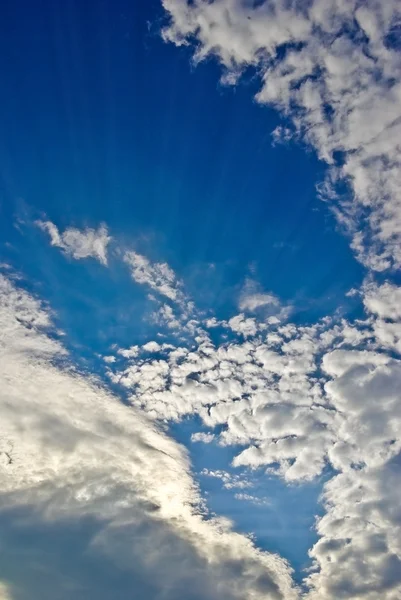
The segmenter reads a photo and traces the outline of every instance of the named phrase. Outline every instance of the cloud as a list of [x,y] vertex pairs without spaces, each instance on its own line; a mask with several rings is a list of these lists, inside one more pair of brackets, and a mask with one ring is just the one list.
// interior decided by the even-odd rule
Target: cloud
[[[401,66],[399,47],[392,41],[399,25],[401,12],[398,0],[383,2],[365,1],[314,0],[308,3],[279,1],[250,3],[245,0],[196,1],[189,3],[178,0],[161,0],[170,20],[163,32],[164,39],[179,45],[193,45],[195,62],[201,61],[208,56],[216,56],[223,68],[222,82],[233,85],[247,68],[254,67],[262,83],[255,99],[260,103],[276,107],[298,135],[315,148],[318,155],[329,167],[325,184],[320,187],[321,196],[330,203],[339,221],[351,235],[353,248],[360,261],[377,271],[401,266],[401,193],[399,184],[401,159]],[[338,187],[339,182],[346,182],[351,190],[345,195],[339,194]]]
[[133,593],[143,597],[173,599],[184,595],[192,600],[218,599],[269,598],[276,600],[296,598],[287,564],[276,556],[256,550],[249,538],[232,531],[229,523],[221,519],[204,519],[202,500],[191,476],[189,460],[184,448],[160,431],[145,415],[124,405],[103,388],[96,379],[79,373],[71,365],[65,350],[52,332],[48,310],[26,292],[0,277],[0,322],[2,333],[0,352],[0,407],[2,426],[0,451],[9,453],[11,460],[0,460],[0,519],[3,548],[0,576],[11,599],[27,600],[33,597],[52,598],[124,598]]
[[174,272],[166,263],[151,263],[145,256],[133,251],[127,251],[124,256],[125,262],[130,266],[133,279],[140,284],[149,286],[154,291],[161,295],[166,297],[170,300],[177,302],[182,302],[184,298],[182,290],[182,283],[178,281]]
[[231,318],[228,322],[228,326],[233,332],[241,334],[245,337],[254,336],[257,334],[258,328],[255,318],[246,318],[242,313],[238,315]]
[[253,312],[259,308],[269,306],[275,307],[279,306],[279,302],[277,298],[272,294],[262,293],[255,293],[243,295],[240,301],[239,306],[240,310],[248,310]]
[[269,500],[267,498],[261,497],[256,496],[244,493],[236,493],[235,496],[236,499],[242,501],[248,502],[257,506],[267,506],[271,504]]
[[[396,576],[398,562],[401,556],[393,541],[394,535],[383,518],[375,539],[361,533],[371,529],[368,507],[361,506],[359,521],[347,516],[354,514],[353,497],[344,493],[350,481],[375,481],[382,478],[401,452],[400,410],[401,406],[401,355],[394,344],[390,344],[388,327],[401,326],[395,310],[398,288],[387,283],[380,285],[369,283],[361,288],[362,301],[368,311],[365,318],[350,322],[343,319],[325,318],[310,327],[289,323],[265,330],[244,340],[239,330],[237,339],[216,346],[207,336],[190,349],[165,347],[156,361],[150,357],[115,373],[115,377],[125,377],[127,388],[132,391],[130,401],[156,419],[178,421],[186,415],[198,415],[209,430],[205,442],[212,437],[218,444],[235,446],[234,467],[262,468],[291,484],[313,480],[328,469],[333,477],[324,489],[331,499],[325,505],[327,514],[316,524],[321,539],[311,550],[316,572],[309,577],[306,598],[334,600],[341,597],[368,600],[379,597],[385,600],[394,600],[401,591],[401,585]],[[225,488],[237,487],[237,481],[227,471],[202,471],[202,475],[221,479]],[[333,540],[333,532],[325,529],[322,524],[337,520],[338,513],[347,521],[346,528],[337,524],[343,538]],[[335,571],[334,560],[353,565],[357,575],[347,568]],[[398,511],[395,494],[389,498],[388,511]],[[379,538],[385,540],[379,561],[376,542]],[[369,565],[370,575],[364,579],[364,563]],[[194,434],[195,440],[201,440],[202,434]],[[396,476],[395,466],[390,471]]]
[[127,359],[136,358],[138,355],[140,351],[139,346],[135,345],[129,348],[125,349],[119,349],[118,348],[117,353]]
[[294,132],[290,128],[282,126],[277,126],[272,132],[272,145],[275,146],[279,144],[286,144],[290,142],[294,137]]
[[401,320],[401,287],[388,283],[388,282],[380,286],[373,284],[366,285],[364,289],[363,303],[368,311],[376,315],[382,319],[389,319],[393,321]]
[[240,310],[255,313],[266,322],[272,324],[276,324],[287,319],[291,311],[291,306],[282,304],[277,296],[271,292],[267,293],[262,291],[259,284],[251,279],[247,279],[241,292],[238,305]]
[[215,437],[215,435],[211,433],[198,432],[191,434],[191,441],[194,442],[200,442],[208,444],[214,441]]
[[221,480],[223,484],[223,488],[230,490],[231,489],[244,489],[252,487],[252,483],[247,479],[237,474],[233,474],[223,470],[215,470],[203,469],[200,474],[205,477],[215,478]]
[[373,600],[380,598],[394,600],[399,597],[401,588],[401,546],[399,533],[401,516],[398,499],[401,492],[401,480],[399,475],[400,461],[398,457],[379,469],[372,469],[338,475],[325,486],[324,500],[327,512],[318,522],[317,530],[321,538],[310,552],[319,570],[308,578],[308,583],[311,588],[310,593],[306,596],[308,600],[327,600],[342,598],[349,598]]
[[37,220],[36,225],[42,230],[49,234],[51,245],[62,249],[64,253],[75,259],[81,259],[91,257],[95,258],[104,265],[107,266],[107,248],[112,238],[108,234],[106,226],[102,225],[96,230],[88,227],[82,230],[73,227],[69,227],[61,234],[55,224],[49,221],[43,221]]

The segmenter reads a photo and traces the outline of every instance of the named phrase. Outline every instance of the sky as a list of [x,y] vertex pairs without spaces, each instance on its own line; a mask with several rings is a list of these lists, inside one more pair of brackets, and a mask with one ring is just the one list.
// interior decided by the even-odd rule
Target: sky
[[399,0],[114,0],[42,0],[38,3],[16,0],[0,7],[0,600],[141,599],[158,600],[401,600],[401,150],[401,7]]

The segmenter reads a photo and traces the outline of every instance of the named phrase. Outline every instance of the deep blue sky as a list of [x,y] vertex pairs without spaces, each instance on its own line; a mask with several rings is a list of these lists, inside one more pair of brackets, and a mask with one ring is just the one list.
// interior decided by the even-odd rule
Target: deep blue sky
[[[31,226],[35,218],[46,216],[60,227],[106,224],[120,244],[135,247],[154,260],[167,261],[182,279],[199,306],[225,318],[235,313],[237,294],[246,277],[251,275],[267,290],[296,305],[296,319],[313,321],[341,306],[352,309],[344,294],[363,279],[363,270],[353,259],[346,239],[339,235],[326,206],[317,199],[315,187],[325,172],[314,156],[294,144],[272,148],[270,132],[281,122],[275,112],[258,106],[250,99],[258,84],[252,75],[234,90],[218,84],[219,68],[211,61],[193,68],[189,51],[168,45],[161,40],[162,12],[158,1],[45,0],[34,2],[15,0],[4,3],[0,25],[0,258],[19,269],[56,311],[58,322],[69,335],[67,343],[83,354],[103,350],[113,341],[125,345],[149,336],[139,316],[146,300],[132,286],[123,268],[115,265],[111,273],[98,264],[69,263],[58,251],[49,249],[43,234]],[[282,511],[289,513],[294,503],[302,504],[311,517],[301,514],[291,533],[271,529],[275,518],[270,508],[239,510],[237,501],[228,500],[220,490],[210,488],[212,510],[226,510],[243,530],[258,530],[262,545],[280,551],[301,566],[314,535],[310,533],[320,485],[299,492],[266,482],[266,492],[282,498]],[[192,448],[196,468],[206,465],[208,449]]]
[[[217,308],[231,302],[233,286],[240,284],[252,264],[262,286],[293,302],[295,297],[300,310],[312,310],[311,319],[338,307],[344,292],[361,279],[361,268],[353,261],[346,240],[339,236],[325,206],[316,199],[315,186],[324,173],[314,156],[297,146],[272,148],[270,133],[280,121],[275,113],[250,101],[258,82],[251,77],[235,90],[218,85],[218,67],[211,61],[196,68],[190,66],[190,52],[163,43],[159,35],[163,17],[158,1],[114,2],[16,2],[7,2],[0,26],[0,67],[2,91],[0,100],[1,238],[13,242],[10,225],[15,218],[36,217],[44,213],[59,226],[107,223],[113,234],[129,243],[140,238],[149,257],[168,261],[183,278],[199,303]],[[207,263],[216,264],[213,276],[204,272]]]

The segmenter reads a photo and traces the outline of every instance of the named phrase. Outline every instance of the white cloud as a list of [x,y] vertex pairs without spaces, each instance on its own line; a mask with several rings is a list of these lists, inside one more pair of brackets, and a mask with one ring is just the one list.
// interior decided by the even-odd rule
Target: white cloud
[[150,341],[142,346],[142,351],[148,352],[151,353],[155,353],[160,352],[160,351],[162,348],[162,346],[156,342],[154,341]]
[[270,292],[266,292],[262,291],[260,286],[255,280],[247,279],[240,295],[238,307],[242,311],[247,311],[258,314],[265,321],[271,325],[275,325],[287,319],[291,311],[291,307],[283,305],[277,296]]
[[[401,266],[401,193],[399,184],[401,159],[401,65],[398,48],[389,42],[389,36],[399,25],[401,12],[398,0],[377,1],[368,0],[362,4],[356,0],[317,0],[307,3],[281,1],[254,3],[243,0],[197,1],[189,4],[180,0],[161,0],[171,20],[163,33],[165,39],[178,45],[194,43],[195,61],[199,61],[210,55],[217,57],[223,67],[223,81],[230,84],[237,82],[241,73],[249,66],[255,67],[261,79],[261,87],[255,98],[258,102],[274,106],[291,121],[295,131],[316,149],[318,156],[330,166],[326,182],[321,191],[324,198],[330,201],[340,222],[348,229],[352,237],[352,245],[359,259],[373,269],[378,270]],[[336,193],[336,185],[340,180],[348,182],[352,190],[346,200]],[[336,153],[341,153],[344,159],[336,164]]]
[[247,479],[237,474],[233,474],[223,470],[211,470],[204,468],[200,474],[205,477],[215,478],[221,480],[223,484],[223,488],[230,490],[231,489],[244,489],[253,487],[253,484]]
[[[401,554],[387,543],[380,560],[376,560],[375,547],[358,532],[370,527],[366,515],[361,516],[358,524],[351,519],[347,520],[347,543],[333,542],[322,524],[340,512],[352,514],[353,505],[343,503],[347,477],[367,478],[380,476],[401,450],[400,406],[401,361],[395,357],[396,346],[389,341],[389,327],[400,327],[395,300],[398,293],[394,286],[370,284],[362,288],[362,299],[368,310],[367,318],[353,322],[325,318],[311,327],[287,323],[270,332],[243,341],[239,339],[216,347],[209,339],[189,349],[164,350],[162,365],[150,360],[137,367],[134,384],[127,379],[128,387],[132,386],[132,403],[141,407],[156,419],[179,420],[186,415],[198,415],[210,430],[207,440],[217,426],[220,431],[214,438],[219,444],[241,446],[233,461],[235,467],[263,468],[290,483],[313,480],[329,465],[339,472],[324,489],[337,490],[326,507],[326,515],[317,525],[321,539],[311,551],[317,571],[309,580],[308,598],[330,600],[344,597],[356,600],[372,600],[379,596],[385,600],[395,600],[401,589],[392,569],[386,576],[385,564],[398,564]],[[350,571],[346,569],[334,573],[329,563],[338,549],[339,557],[346,556],[358,571],[353,588],[349,586]],[[203,471],[203,475],[220,478],[227,489],[237,487],[237,482],[225,471]],[[373,572],[363,588],[358,588],[357,579],[363,580],[362,555]],[[390,540],[392,534],[383,520],[380,535]],[[389,499],[389,510],[396,510],[395,496]],[[142,392],[140,386],[149,381],[152,387]],[[163,379],[157,374],[162,367]],[[327,548],[331,558],[326,558]]]
[[102,224],[98,229],[86,228],[82,230],[73,227],[69,227],[61,234],[57,227],[51,221],[38,221],[35,223],[39,228],[48,233],[50,237],[51,245],[62,249],[68,255],[76,259],[81,259],[91,257],[95,258],[100,261],[103,265],[107,265],[107,248],[112,238],[108,234],[107,228]]
[[184,301],[184,296],[182,290],[182,283],[177,279],[173,270],[165,263],[151,263],[145,256],[133,251],[127,251],[124,256],[125,262],[130,266],[133,279],[139,284],[148,285],[154,291],[161,295],[166,297],[171,300],[179,303]]
[[107,356],[103,356],[103,361],[109,364],[116,362],[116,357],[112,355],[105,355]]
[[273,293],[266,293],[258,291],[257,286],[252,282],[247,282],[243,291],[242,291],[239,303],[239,309],[242,311],[248,310],[252,312],[263,307],[271,307],[275,309],[280,306],[280,301]]
[[373,284],[365,286],[363,300],[364,304],[368,311],[383,319],[391,319],[392,321],[401,320],[401,287],[388,283],[378,286]]
[[139,346],[135,345],[129,348],[125,349],[119,349],[118,348],[117,353],[127,359],[135,358],[138,356],[140,351]]
[[177,317],[172,307],[167,304],[163,304],[158,310],[153,312],[151,316],[151,321],[160,325],[165,326],[170,329],[180,329],[184,326]]
[[233,332],[242,334],[244,337],[255,336],[258,331],[258,324],[254,318],[246,318],[243,313],[233,317],[228,321],[228,326]]
[[191,435],[191,441],[194,442],[199,442],[203,443],[208,444],[214,441],[215,437],[216,436],[212,433],[196,432]]
[[269,506],[271,503],[268,498],[255,496],[250,494],[242,493],[236,493],[234,497],[238,500],[243,501],[253,504],[257,506]]
[[313,590],[305,597],[309,600],[329,600],[341,598],[371,600],[383,599],[388,600],[396,600],[400,597],[401,585],[401,550],[399,498],[401,493],[400,465],[398,461],[389,461],[383,468],[366,470],[339,475],[326,484],[324,497],[327,513],[318,521],[317,530],[321,538],[311,551],[311,556],[316,562],[317,573],[311,575],[308,582]]
[[[2,335],[0,358],[2,445],[6,444],[13,461],[1,461],[0,494],[0,518],[7,545],[3,552],[1,576],[7,583],[7,592],[12,599],[53,598],[55,588],[60,599],[75,597],[125,597],[134,590],[143,597],[172,599],[184,596],[193,600],[263,598],[288,600],[297,598],[286,563],[274,555],[257,551],[248,537],[232,532],[229,523],[221,519],[204,519],[198,490],[191,477],[189,461],[183,447],[161,432],[142,414],[122,404],[93,379],[58,365],[66,353],[58,341],[49,337],[43,328],[50,325],[48,313],[34,298],[0,278],[0,320]],[[24,569],[16,568],[10,559],[14,556],[23,557]]]
[[281,126],[277,126],[272,132],[272,145],[285,144],[291,141],[294,137],[294,131],[287,127]]

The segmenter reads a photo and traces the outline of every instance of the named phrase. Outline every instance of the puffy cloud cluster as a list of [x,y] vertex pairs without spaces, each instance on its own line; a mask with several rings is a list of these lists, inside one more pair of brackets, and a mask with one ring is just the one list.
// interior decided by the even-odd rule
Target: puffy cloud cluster
[[[234,84],[247,67],[256,68],[262,84],[255,98],[258,102],[276,107],[285,117],[295,133],[313,146],[321,159],[329,165],[327,180],[320,190],[324,199],[331,201],[340,223],[346,226],[352,236],[352,245],[359,259],[371,268],[381,271],[388,268],[401,266],[401,195],[399,183],[401,175],[401,62],[399,41],[401,12],[399,0],[376,1],[338,0],[287,1],[283,0],[252,2],[245,0],[193,0],[161,0],[170,20],[163,33],[164,38],[178,45],[194,43],[194,61],[199,61],[210,55],[217,57],[224,69],[223,82]],[[283,126],[273,135],[275,141],[292,137],[288,126]],[[337,185],[340,181],[349,183],[350,191],[345,197],[339,194]]]
[[[395,344],[389,345],[383,331],[400,323],[395,302],[400,289],[389,283],[378,285],[369,283],[360,292],[367,311],[366,319],[351,322],[326,318],[312,326],[288,324],[258,328],[244,340],[240,338],[216,346],[206,335],[193,347],[158,347],[157,355],[140,356],[126,366],[120,365],[108,375],[131,391],[131,402],[158,420],[179,420],[187,414],[199,415],[210,432],[194,434],[193,441],[233,445],[238,449],[232,465],[253,468],[262,467],[290,483],[312,480],[328,467],[333,471],[333,477],[325,487],[326,515],[316,524],[321,540],[310,550],[317,570],[306,579],[310,589],[306,597],[324,599],[350,598],[370,600],[379,596],[386,600],[396,600],[401,592],[401,583],[397,575],[401,554],[395,540],[399,539],[400,525],[397,521],[398,491],[401,478],[396,466],[401,450],[401,360]],[[383,485],[388,471],[397,485],[387,499],[386,516],[372,518],[382,511]],[[221,479],[225,487],[237,487],[227,472],[211,471],[202,474]]]
[[321,537],[310,553],[315,562],[317,572],[310,575],[307,581],[312,589],[307,596],[308,600],[349,599],[377,600],[378,597],[388,600],[396,600],[400,597],[401,587],[401,538],[400,533],[401,513],[398,499],[401,492],[400,461],[398,457],[377,468],[367,469],[340,474],[325,485],[324,499],[327,512],[318,522],[317,531]]
[[214,470],[204,469],[200,472],[202,476],[214,478],[221,480],[224,488],[227,489],[243,489],[252,487],[252,482],[247,479],[236,474],[232,474],[226,471],[220,470]]
[[[256,314],[249,318],[244,312],[226,321],[185,319],[185,300],[178,319],[169,303],[160,306],[170,308],[170,320],[174,318],[178,344],[164,344],[154,341],[124,349],[115,347],[115,354],[106,356],[106,371],[111,380],[127,390],[138,427],[150,428],[158,436],[162,434],[142,416],[143,412],[156,421],[178,421],[187,415],[198,415],[209,432],[194,432],[191,441],[235,446],[233,465],[252,469],[261,468],[282,478],[290,484],[313,480],[325,470],[333,475],[324,488],[325,515],[316,523],[320,539],[310,551],[315,570],[306,578],[308,600],[332,600],[340,598],[359,600],[399,600],[401,584],[398,574],[401,557],[399,543],[400,525],[398,503],[400,481],[401,429],[400,288],[389,282],[379,285],[369,278],[359,292],[367,316],[354,322],[328,317],[310,326],[282,322],[283,308],[273,295],[248,287],[239,299],[239,308]],[[56,352],[61,358],[63,350],[53,339],[39,334],[49,323],[47,312],[35,310],[35,302],[29,296],[15,292],[3,294],[7,307],[12,296],[19,312],[15,331],[29,326],[28,333],[14,335],[11,343],[23,353],[34,352],[49,357]],[[174,505],[194,506],[199,500],[190,478],[178,483]],[[248,479],[221,471],[208,471],[200,475],[219,478],[226,489],[247,488]],[[161,507],[166,493],[147,479],[139,485],[146,493],[140,501]],[[3,469],[9,469],[15,461],[15,438],[9,437],[1,445]],[[166,283],[157,277],[166,273],[173,289],[178,280],[169,268],[156,273],[151,270],[158,266],[146,261],[156,291]],[[232,332],[225,343],[214,343],[209,334],[216,326]],[[239,490],[237,499],[255,503],[257,497]],[[287,580],[284,597],[289,599],[294,592]],[[266,306],[273,307],[278,317],[263,313]],[[190,329],[194,335],[189,344],[182,335]],[[181,301],[160,292],[178,308]],[[168,477],[173,477],[169,466],[163,465]],[[130,455],[124,445],[121,451],[125,457]],[[119,431],[120,445],[126,438]],[[185,492],[185,485],[192,485],[191,492]],[[74,373],[73,380],[83,381]],[[152,287],[147,278],[142,283]],[[57,429],[57,440],[63,439]],[[274,597],[273,587],[267,591]],[[182,484],[184,493],[177,491]]]
[[35,299],[2,276],[0,282],[0,372],[1,456],[0,499],[1,547],[6,547],[0,568],[0,592],[4,598],[27,600],[31,598],[125,598],[133,592],[140,597],[173,599],[184,596],[193,600],[220,599],[256,599],[288,600],[297,597],[287,564],[277,556],[257,551],[250,539],[232,531],[229,523],[221,519],[205,519],[201,498],[191,476],[188,458],[184,448],[163,433],[143,414],[124,405],[103,388],[96,379],[79,373],[70,364],[65,350],[52,331],[48,311]]
[[[157,356],[142,356],[124,366],[119,363],[108,371],[111,379],[131,391],[131,401],[156,419],[177,420],[188,414],[198,414],[209,428],[224,426],[217,439],[220,444],[241,445],[246,447],[235,459],[234,464],[244,466],[277,465],[277,469],[287,480],[310,479],[319,474],[324,466],[327,447],[333,439],[332,426],[333,414],[324,397],[321,382],[316,374],[317,367],[316,358],[325,346],[328,327],[324,323],[311,327],[281,326],[260,337],[256,329],[249,333],[253,338],[244,342],[234,341],[217,347],[206,337],[195,347],[157,348]],[[195,441],[202,441],[204,434],[194,436]],[[204,441],[211,441],[210,435]]]

